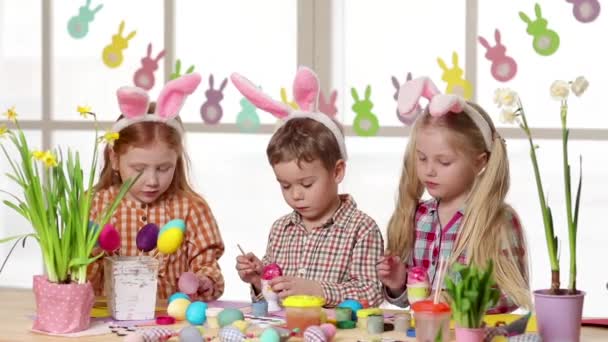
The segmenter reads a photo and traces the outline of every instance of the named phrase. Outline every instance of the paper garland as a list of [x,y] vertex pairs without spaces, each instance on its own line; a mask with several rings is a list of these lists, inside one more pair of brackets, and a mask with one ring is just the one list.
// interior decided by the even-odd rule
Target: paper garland
[[499,29],[495,29],[495,39],[496,45],[491,46],[486,39],[481,36],[478,37],[480,44],[485,47],[487,51],[485,57],[492,62],[491,71],[492,76],[497,80],[501,82],[506,82],[514,78],[517,72],[517,64],[513,58],[506,55],[506,47],[501,42],[501,37]]
[[91,0],[87,0],[85,5],[79,8],[79,13],[77,16],[73,16],[68,22],[67,29],[70,36],[75,39],[79,39],[85,37],[89,30],[89,23],[93,21],[96,13],[103,8],[103,4],[98,5],[95,9],[91,10],[90,8]]
[[540,56],[549,56],[556,52],[560,44],[560,39],[558,34],[554,31],[548,28],[548,23],[547,19],[543,18],[540,5],[536,2],[535,7],[535,12],[536,18],[533,22],[524,12],[519,12],[520,19],[526,23],[527,23],[527,33],[533,36],[533,48]]
[[112,36],[112,42],[103,49],[102,55],[102,59],[105,65],[110,68],[114,68],[118,67],[122,64],[123,60],[123,50],[128,47],[128,41],[136,35],[136,31],[132,31],[125,37],[122,36],[124,30],[125,24],[124,20],[119,24],[119,29],[118,33]]
[[202,105],[200,109],[200,114],[203,121],[207,124],[215,124],[219,123],[223,115],[223,110],[220,103],[223,98],[223,91],[227,85],[228,79],[225,77],[221,84],[219,89],[214,89],[214,79],[213,74],[210,74],[209,79],[209,88],[205,91],[206,101]]
[[355,88],[351,88],[351,94],[355,102],[352,106],[352,109],[356,114],[353,125],[353,128],[356,134],[360,136],[373,136],[377,134],[379,128],[379,124],[377,116],[371,112],[373,104],[370,98],[371,96],[371,87],[369,84],[365,90],[365,98],[361,100]]
[[447,84],[445,92],[447,94],[454,94],[459,95],[468,100],[472,99],[473,92],[473,88],[470,82],[463,78],[464,74],[463,69],[459,67],[458,62],[458,54],[455,52],[453,52],[452,57],[452,68],[448,68],[443,59],[439,57],[437,60],[438,64],[443,71],[442,78]]
[[153,60],[151,56],[152,50],[152,43],[149,43],[147,49],[147,55],[141,59],[142,66],[135,73],[133,77],[134,85],[143,89],[148,90],[152,89],[155,83],[155,78],[154,73],[158,68],[158,63],[165,54],[165,50],[162,50]]

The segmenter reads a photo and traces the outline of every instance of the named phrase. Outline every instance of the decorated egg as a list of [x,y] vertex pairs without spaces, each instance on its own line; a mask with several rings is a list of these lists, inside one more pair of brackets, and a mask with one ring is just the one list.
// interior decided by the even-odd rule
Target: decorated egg
[[262,342],[280,342],[280,336],[278,332],[275,329],[271,328],[266,328],[262,333],[258,339]]
[[338,305],[338,307],[350,308],[352,311],[352,320],[355,321],[357,320],[357,311],[363,308],[362,304],[356,300],[351,299],[347,299]]
[[206,303],[199,301],[191,303],[188,307],[186,311],[186,319],[193,325],[202,325],[206,320],[206,311],[208,307]]
[[179,334],[179,341],[182,342],[202,342],[205,340],[204,339],[200,330],[196,327],[192,326],[189,326],[182,329]]
[[180,275],[178,282],[178,287],[180,291],[186,294],[194,294],[198,291],[199,285],[199,278],[192,272],[185,272]]
[[248,322],[244,320],[236,320],[238,321],[234,321],[231,325],[235,327],[241,331],[241,332],[246,333],[247,330],[249,326],[249,322]]
[[325,342],[329,340],[325,334],[321,327],[313,325],[314,326],[310,326],[304,331],[303,336],[303,338],[304,342]]
[[262,279],[266,280],[270,280],[276,278],[274,277],[282,276],[282,270],[279,265],[275,263],[273,263],[266,265],[263,269],[262,275]]
[[120,248],[121,241],[120,240],[120,234],[116,229],[113,224],[106,224],[103,228],[99,235],[98,241],[99,245],[104,251],[108,252],[112,252]]
[[173,227],[159,234],[157,244],[157,248],[161,253],[166,254],[171,254],[178,250],[182,243],[184,235],[182,231],[178,228]]
[[173,294],[168,298],[168,303],[170,303],[174,300],[178,298],[181,298],[186,299],[189,301],[191,300],[189,296],[184,293],[180,292],[177,292]]
[[321,331],[322,329],[324,333],[328,340],[332,340],[336,334],[337,330],[335,325],[327,323],[320,325]]
[[145,336],[138,332],[135,332],[135,333],[127,335],[123,340],[125,342],[146,342]]
[[224,327],[230,325],[234,322],[238,320],[244,320],[244,316],[242,312],[240,310],[236,309],[232,309],[228,308],[221,311],[218,315],[218,323],[220,327]]
[[148,252],[156,248],[156,245],[159,232],[159,229],[157,225],[153,223],[149,223],[142,227],[137,234],[136,239],[137,248],[144,252]]
[[180,219],[175,219],[166,223],[161,229],[159,233],[160,234],[161,234],[165,231],[171,228],[177,228],[181,230],[183,234],[184,233],[186,232],[186,226],[184,220]]
[[231,326],[227,326],[222,328],[219,332],[218,336],[221,342],[242,342],[245,338],[246,336],[240,331],[236,328]]
[[167,310],[168,315],[176,319],[177,320],[184,320],[186,317],[186,313],[188,306],[192,303],[188,300],[183,298],[178,298],[174,300],[168,305]]

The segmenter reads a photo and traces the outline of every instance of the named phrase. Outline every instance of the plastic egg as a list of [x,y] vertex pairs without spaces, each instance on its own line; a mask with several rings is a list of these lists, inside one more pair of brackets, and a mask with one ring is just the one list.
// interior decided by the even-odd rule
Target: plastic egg
[[178,228],[171,228],[159,234],[157,244],[157,248],[161,253],[166,254],[171,254],[175,252],[181,246],[183,239],[184,235],[182,231]]
[[188,307],[186,311],[186,319],[193,325],[202,325],[206,320],[206,311],[208,307],[206,303],[199,301],[191,303]]
[[242,342],[243,340],[246,336],[236,328],[231,326],[226,326],[220,330],[218,335],[221,342]]
[[116,229],[113,224],[106,224],[103,228],[99,235],[98,242],[100,247],[107,252],[112,252],[120,248],[121,241],[120,240],[120,234]]
[[182,342],[203,342],[204,340],[200,330],[193,326],[189,326],[182,329],[179,334],[179,341]]
[[148,252],[156,248],[156,245],[159,232],[159,229],[157,225],[153,223],[150,223],[145,225],[141,228],[137,234],[136,239],[136,244],[138,249],[144,252]]
[[186,317],[186,313],[188,306],[192,303],[188,300],[183,298],[178,298],[174,300],[168,305],[167,310],[168,315],[176,319],[177,320],[184,320]]
[[350,308],[352,311],[352,320],[355,321],[357,320],[357,311],[363,308],[362,304],[359,302],[355,300],[351,299],[347,299],[338,305],[338,307],[343,307]]
[[181,298],[186,299],[189,301],[191,301],[190,297],[188,295],[181,292],[177,292],[173,294],[168,298],[168,303],[170,303],[174,300],[178,298]]
[[327,323],[320,325],[321,331],[322,329],[325,335],[328,339],[329,340],[333,339],[337,332],[336,326],[332,324]]
[[184,234],[186,231],[186,226],[184,220],[180,219],[175,219],[168,222],[160,229],[159,234],[161,234],[165,231],[171,228],[179,228]]
[[181,292],[188,294],[194,294],[198,291],[199,285],[199,278],[192,272],[185,272],[180,275],[178,282],[178,287]]
[[242,312],[240,310],[236,309],[223,309],[218,315],[218,322],[220,327],[224,327],[230,325],[235,321],[240,320],[244,320],[244,316]]
[[259,338],[261,342],[280,342],[280,336],[278,332],[274,329],[272,328],[266,328],[262,333]]

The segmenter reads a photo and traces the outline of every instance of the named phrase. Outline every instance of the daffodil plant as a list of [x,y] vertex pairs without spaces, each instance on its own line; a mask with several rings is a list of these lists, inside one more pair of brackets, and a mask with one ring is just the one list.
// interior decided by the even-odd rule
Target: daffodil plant
[[[568,156],[568,147],[569,131],[567,124],[568,105],[567,101],[570,91],[577,96],[582,96],[590,83],[582,76],[570,82],[560,80],[553,82],[550,88],[550,95],[561,103],[560,111],[562,138],[563,172],[564,178],[566,213],[570,254],[570,268],[568,293],[573,294],[577,293],[576,284],[576,274],[577,270],[576,251],[577,234],[580,198],[582,185],[582,157],[579,164],[580,174],[574,204],[572,199],[571,178],[571,169]],[[544,193],[536,152],[539,146],[534,144],[532,135],[521,100],[516,92],[505,88],[496,90],[495,95],[495,103],[502,109],[501,120],[505,122],[518,124],[527,136],[530,147],[530,152],[541,209],[552,274],[550,290],[552,294],[561,294],[560,285],[560,268],[558,250],[558,239],[554,231],[552,212]]]
[[[18,197],[5,191],[1,191],[10,196],[11,200],[3,200],[4,204],[13,209],[31,223],[34,232],[0,239],[0,243],[16,240],[13,249],[20,240],[24,243],[26,238],[34,237],[40,245],[47,276],[50,282],[61,283],[77,282],[82,284],[87,282],[86,271],[88,265],[104,254],[91,256],[101,230],[91,227],[103,227],[108,221],[122,199],[136,179],[131,179],[124,182],[116,199],[104,209],[97,222],[89,223],[89,216],[95,191],[94,186],[98,160],[98,147],[101,142],[111,143],[118,138],[118,133],[107,133],[99,139],[96,116],[89,107],[78,106],[77,110],[84,118],[93,117],[95,124],[94,150],[88,180],[84,176],[79,153],[70,149],[65,156],[60,149],[45,151],[31,150],[19,124],[14,106],[4,113],[17,129],[11,131],[6,124],[0,125],[0,145],[12,172],[7,173],[7,177],[16,183],[22,190],[22,196]],[[12,158],[4,143],[8,141],[12,142],[18,155]]]

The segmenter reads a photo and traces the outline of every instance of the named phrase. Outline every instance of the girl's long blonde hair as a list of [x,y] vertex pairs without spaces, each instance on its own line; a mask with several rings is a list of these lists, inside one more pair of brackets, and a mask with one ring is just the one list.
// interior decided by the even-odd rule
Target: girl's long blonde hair
[[[178,157],[176,163],[176,167],[172,181],[165,193],[188,197],[197,200],[202,200],[201,196],[195,192],[189,182],[188,172],[190,162],[184,146],[183,139],[179,132],[175,129],[166,124],[158,122],[138,122],[127,127],[119,132],[119,138],[114,142],[113,146],[107,145],[104,151],[104,161],[98,182],[95,187],[97,191],[109,188],[113,186],[119,186],[123,183],[119,175],[113,170],[110,160],[111,151],[115,153],[118,157],[123,154],[131,147],[145,147],[156,141],[161,141],[167,144],[169,148],[175,151]],[[148,113],[154,113],[155,103],[151,103],[149,108]]]
[[[452,133],[453,143],[467,155],[475,156],[488,152],[487,162],[483,171],[477,176],[467,199],[464,215],[449,262],[454,263],[464,252],[467,262],[478,267],[486,267],[488,260],[494,260],[494,278],[501,289],[520,307],[531,309],[532,305],[529,289],[529,280],[527,262],[519,262],[523,259],[514,254],[527,251],[522,232],[514,232],[511,219],[518,219],[514,210],[505,203],[510,181],[508,160],[505,143],[498,134],[488,114],[479,106],[473,103],[468,103],[480,113],[488,123],[493,133],[492,151],[487,152],[481,132],[470,117],[463,113],[449,113],[436,119],[426,112],[415,122],[405,153],[397,200],[396,208],[389,222],[387,232],[388,250],[394,253],[398,253],[403,260],[409,260],[413,253],[415,234],[415,214],[424,190],[423,184],[419,181],[416,169],[416,134],[421,128],[433,125],[447,128]],[[509,248],[515,238],[521,250],[514,251]]]

